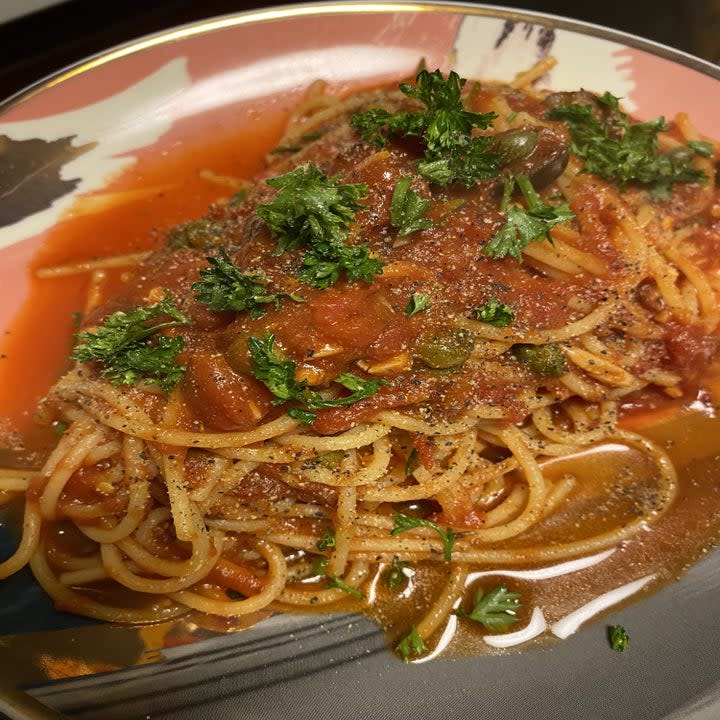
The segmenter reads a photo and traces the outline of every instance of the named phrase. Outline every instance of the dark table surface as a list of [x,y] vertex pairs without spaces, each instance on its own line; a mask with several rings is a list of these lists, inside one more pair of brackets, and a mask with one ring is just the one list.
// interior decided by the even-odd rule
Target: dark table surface
[[[100,0],[67,0],[62,4],[0,26],[0,98],[8,97],[57,70],[107,48],[168,27],[218,15],[272,5],[289,4],[279,0],[169,0],[123,0],[119,3]],[[717,63],[720,59],[720,0],[606,0],[602,2],[595,0],[512,0],[506,3],[488,3],[567,16],[619,29],[663,43]]]

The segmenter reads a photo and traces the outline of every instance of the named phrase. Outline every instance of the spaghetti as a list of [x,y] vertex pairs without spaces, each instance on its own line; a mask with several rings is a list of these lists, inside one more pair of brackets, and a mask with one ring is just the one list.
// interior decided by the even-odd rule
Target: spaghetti
[[[0,492],[26,494],[23,535],[16,553],[0,564],[0,578],[27,566],[61,609],[112,622],[149,622],[193,611],[231,617],[272,609],[362,606],[376,581],[391,568],[443,567],[444,587],[421,601],[425,610],[412,631],[428,642],[462,601],[469,573],[501,566],[535,566],[614,548],[657,521],[674,502],[676,473],[662,448],[618,423],[626,408],[690,397],[715,354],[718,322],[714,175],[709,150],[692,157],[693,178],[675,182],[660,200],[646,183],[603,180],[578,153],[570,124],[549,116],[549,107],[585,107],[595,116],[615,112],[588,94],[547,95],[532,88],[542,68],[520,75],[514,85],[483,84],[462,90],[466,110],[495,118],[489,126],[466,134],[466,148],[479,136],[495,157],[495,173],[472,182],[443,182],[418,172],[419,163],[439,162],[426,135],[392,131],[393,116],[418,117],[423,110],[413,91],[381,90],[339,100],[314,83],[256,182],[219,180],[245,196],[213,207],[205,218],[175,229],[157,251],[108,259],[107,267],[138,266],[118,297],[102,300],[104,263],[98,260],[44,270],[44,278],[91,272],[85,338],[113,316],[172,299],[184,319],[157,332],[167,340],[181,338],[181,379],[169,386],[106,377],[101,361],[79,361],[53,386],[42,408],[46,422],[62,423],[63,434],[38,472],[1,471]],[[344,246],[355,253],[332,282],[306,280],[340,243],[334,235],[309,261],[307,244],[278,236],[269,218],[282,191],[274,180],[311,167],[337,188],[363,185],[366,193],[351,215]],[[623,487],[630,500],[616,503],[617,515],[553,534],[553,523],[594,490],[580,485],[571,472],[556,478],[544,470],[550,462],[610,443],[630,448],[649,464],[653,486]],[[212,262],[224,260],[252,277],[263,307],[218,310],[199,300],[198,285]],[[565,215],[535,234],[516,257],[486,253],[511,219],[540,206],[536,222],[565,206]],[[659,155],[701,140],[685,115],[658,135]],[[361,133],[352,118],[381,110],[382,145]],[[285,396],[277,392],[280,368],[291,369]],[[532,195],[512,187],[516,177],[530,178]],[[363,262],[376,269],[355,277]]]

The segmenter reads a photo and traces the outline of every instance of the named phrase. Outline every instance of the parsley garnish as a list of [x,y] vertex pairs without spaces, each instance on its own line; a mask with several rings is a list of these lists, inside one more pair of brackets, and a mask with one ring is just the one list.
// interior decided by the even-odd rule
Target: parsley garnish
[[456,615],[468,618],[480,623],[489,630],[500,630],[519,621],[516,611],[522,607],[519,599],[521,594],[514,592],[510,592],[504,584],[500,584],[486,593],[479,589],[476,595],[473,609],[469,614],[461,609],[456,610]]
[[552,227],[575,216],[566,203],[555,207],[542,201],[533,187],[531,182],[525,175],[518,175],[506,181],[501,210],[506,208],[515,185],[519,186],[528,208],[514,205],[507,211],[506,222],[485,247],[483,252],[493,258],[498,259],[510,255],[522,262],[522,250],[533,241],[550,237],[549,232]]
[[612,649],[617,652],[622,652],[626,650],[629,644],[629,636],[624,627],[619,625],[613,625],[608,627],[608,639]]
[[343,270],[350,281],[361,279],[370,282],[373,276],[382,272],[382,262],[371,257],[367,245],[345,245],[357,210],[364,206],[359,202],[367,195],[367,186],[363,184],[339,184],[335,178],[329,178],[312,164],[301,166],[286,174],[266,181],[279,192],[270,203],[258,206],[257,213],[264,220],[272,235],[278,239],[275,253],[279,255],[287,250],[307,248],[298,274],[301,280],[318,288],[326,288],[335,283]]
[[425,310],[429,307],[430,296],[426,294],[414,293],[409,300],[407,305],[404,311],[405,315],[410,316]]
[[[632,123],[626,114],[619,109],[619,99],[607,91],[597,101],[611,109],[602,120],[593,113],[593,105],[575,103],[554,107],[548,111],[547,117],[554,120],[563,120],[568,127],[572,136],[571,151],[585,161],[585,170],[617,183],[622,189],[629,180],[652,186],[654,194],[666,197],[673,183],[694,181],[703,182],[708,180],[703,172],[693,167],[691,153],[670,151],[659,154],[657,134],[668,129],[668,125],[663,117],[640,123]],[[703,154],[710,149],[704,143],[689,145],[696,152]]]
[[262,337],[248,337],[248,348],[254,364],[252,370],[255,377],[265,384],[275,398],[273,404],[278,405],[288,401],[296,401],[304,407],[288,409],[289,415],[306,423],[312,422],[316,416],[313,410],[347,406],[374,394],[386,381],[379,379],[366,380],[350,373],[341,373],[334,381],[351,392],[349,395],[328,399],[324,398],[321,394],[308,388],[306,382],[295,380],[296,366],[294,362],[282,358],[276,351],[274,345],[275,339],[273,334],[267,333]]
[[358,600],[362,600],[364,596],[363,592],[358,589],[351,586],[345,582],[337,575],[333,575],[332,577],[328,578],[327,583],[328,587],[340,589]]
[[385,570],[382,575],[383,584],[390,590],[398,590],[405,587],[409,581],[409,576],[413,574],[413,571],[408,569],[409,567],[408,563],[394,558],[390,567]]
[[232,207],[238,206],[244,203],[247,196],[247,188],[242,188],[233,194],[228,200],[228,205]]
[[405,662],[409,662],[412,656],[421,656],[426,650],[424,642],[417,630],[416,626],[413,625],[410,631],[396,646],[396,650]]
[[368,141],[383,146],[389,136],[420,137],[425,145],[425,156],[418,164],[418,172],[430,181],[442,185],[459,182],[471,187],[476,181],[496,177],[499,157],[488,149],[490,137],[472,135],[473,128],[485,129],[491,126],[496,113],[478,113],[466,110],[462,100],[462,90],[466,81],[453,71],[445,79],[439,69],[432,72],[423,69],[417,74],[415,86],[403,83],[398,87],[405,95],[422,103],[426,107],[421,110],[392,113],[375,107],[351,117],[351,124]]
[[196,292],[195,297],[215,312],[229,310],[237,312],[247,311],[251,318],[260,318],[265,312],[264,304],[273,303],[277,309],[280,305],[280,298],[287,297],[296,301],[302,301],[298,295],[283,293],[272,293],[267,290],[268,280],[261,274],[245,274],[232,262],[225,250],[221,248],[218,258],[206,257],[211,267],[200,272],[200,280],[191,286]]
[[500,328],[509,326],[514,321],[515,317],[513,310],[508,304],[502,302],[495,298],[492,298],[479,307],[475,308],[474,312],[477,318],[481,321]]
[[335,528],[331,528],[326,531],[326,533],[316,542],[316,546],[319,550],[324,551],[335,547]]
[[412,177],[406,176],[397,181],[392,196],[390,211],[391,225],[399,230],[398,235],[403,237],[417,231],[428,229],[433,226],[432,220],[424,215],[430,208],[430,203],[413,190],[411,189]]
[[150,307],[140,307],[130,312],[118,311],[108,316],[95,332],[81,332],[76,337],[80,342],[73,351],[72,358],[81,362],[97,361],[103,367],[101,374],[117,385],[134,385],[142,380],[147,384],[156,383],[168,393],[182,377],[186,367],[175,364],[175,359],[185,345],[182,337],[167,337],[159,333],[161,329],[188,324],[190,320],[176,308],[168,292],[162,301]]
[[391,536],[419,527],[426,527],[431,529],[438,533],[443,543],[444,554],[444,559],[447,563],[451,560],[451,556],[456,536],[452,528],[448,526],[447,530],[443,530],[439,525],[431,521],[425,519],[412,517],[399,513],[394,516],[394,525],[391,531]]
[[404,473],[406,477],[412,475],[414,471],[419,465],[419,454],[416,448],[413,448],[408,455],[406,461],[404,469]]

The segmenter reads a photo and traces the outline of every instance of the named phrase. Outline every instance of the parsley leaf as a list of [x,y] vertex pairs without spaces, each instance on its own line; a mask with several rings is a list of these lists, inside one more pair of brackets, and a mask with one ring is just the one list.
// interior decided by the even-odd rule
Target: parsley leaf
[[489,150],[490,137],[472,135],[473,128],[485,129],[491,126],[496,113],[478,113],[466,110],[462,100],[462,89],[467,81],[452,70],[446,80],[438,69],[432,72],[423,69],[418,73],[414,86],[402,82],[399,88],[405,95],[422,103],[425,107],[421,110],[392,113],[384,109],[372,108],[351,117],[351,124],[365,140],[383,146],[390,136],[419,137],[425,144],[424,158],[418,165],[418,172],[432,182],[443,185],[458,181],[469,187],[479,180],[497,176],[498,156]]
[[443,543],[445,561],[449,563],[456,536],[451,526],[444,530],[437,524],[426,519],[410,517],[402,513],[394,515],[394,526],[390,534],[394,536],[406,531],[419,527],[426,527],[431,529],[438,533]]
[[415,573],[410,568],[408,563],[394,558],[391,565],[382,574],[382,580],[384,585],[390,590],[400,590],[406,587],[410,577]]
[[312,422],[316,417],[312,410],[346,406],[373,395],[386,381],[379,379],[366,380],[350,373],[341,373],[334,381],[351,392],[336,398],[325,398],[319,393],[308,388],[306,382],[295,380],[296,364],[290,360],[282,358],[275,350],[275,336],[267,332],[263,337],[248,337],[248,347],[253,363],[252,371],[254,376],[266,385],[275,398],[273,404],[278,405],[291,400],[299,402],[304,407],[288,409],[289,415],[306,423]]
[[514,204],[508,211],[505,223],[484,248],[483,252],[493,258],[498,259],[510,255],[522,262],[522,250],[533,241],[550,237],[549,232],[552,227],[575,216],[566,203],[556,206],[549,205],[541,200],[528,178],[523,175],[518,175],[506,181],[503,204],[507,204],[515,183],[519,187],[526,202],[527,209]]
[[316,546],[319,550],[324,551],[335,547],[336,542],[335,535],[335,529],[331,528],[326,531],[326,533],[316,542]]
[[404,473],[406,477],[412,475],[419,465],[419,454],[417,449],[413,448],[407,456],[404,468]]
[[94,332],[82,332],[76,335],[79,343],[72,352],[72,358],[81,362],[97,361],[103,367],[101,374],[117,385],[134,385],[142,380],[147,384],[156,383],[168,393],[183,376],[186,367],[174,363],[184,344],[182,337],[170,338],[158,333],[164,328],[189,324],[189,319],[176,308],[170,296],[167,292],[165,298],[154,306],[141,307],[129,312],[118,311],[108,316]]
[[342,243],[347,237],[350,224],[355,221],[355,211],[362,207],[360,200],[367,195],[367,186],[363,184],[337,184],[334,179],[330,179],[316,166],[311,164],[300,166],[285,174],[266,180],[267,184],[279,191],[270,203],[257,206],[257,214],[265,221],[273,236],[278,237],[277,255],[289,249],[295,249],[323,241],[327,242]]
[[514,321],[515,317],[513,310],[508,304],[502,302],[495,298],[492,298],[481,306],[474,309],[474,313],[479,320],[499,328],[507,327]]
[[396,650],[405,662],[409,662],[412,656],[421,656],[426,650],[424,642],[417,630],[416,626],[413,625],[410,631],[396,646]]
[[433,226],[432,219],[423,216],[430,208],[430,203],[410,188],[413,179],[407,175],[396,182],[392,197],[390,211],[391,225],[399,230],[398,235],[403,237],[417,231],[428,229]]
[[221,249],[218,258],[206,257],[211,267],[200,272],[200,280],[191,286],[196,292],[195,297],[215,312],[230,310],[237,312],[247,311],[251,318],[260,318],[265,312],[264,304],[273,303],[277,309],[280,305],[280,298],[287,297],[296,301],[302,300],[298,295],[283,293],[272,293],[267,290],[267,280],[262,274],[245,274],[232,262],[225,249]]
[[[692,166],[692,155],[683,147],[662,153],[658,152],[658,133],[669,128],[663,116],[647,122],[632,123],[626,114],[619,109],[619,99],[606,91],[597,101],[611,109],[601,120],[593,110],[593,105],[573,103],[552,108],[546,113],[549,119],[564,121],[570,131],[572,140],[571,151],[585,161],[585,170],[617,184],[623,189],[629,180],[652,186],[655,195],[666,196],[674,182],[707,182],[706,174]],[[702,154],[709,149],[703,144],[698,148],[697,143],[691,149]]]
[[382,263],[377,259],[371,257],[369,248],[364,245],[350,245],[335,243],[319,242],[304,255],[301,267],[297,274],[300,280],[320,289],[324,289],[336,283],[343,271],[349,281],[362,280],[366,282],[372,282],[373,276],[382,273]]
[[358,600],[364,599],[364,593],[358,589],[346,583],[338,575],[334,575],[328,579],[327,582],[328,587],[340,589]]
[[363,184],[339,184],[335,178],[329,178],[316,166],[309,164],[297,168],[283,175],[267,180],[268,184],[279,191],[270,203],[258,206],[257,213],[265,222],[273,236],[278,238],[275,254],[279,255],[287,250],[307,248],[298,275],[302,281],[322,289],[334,284],[344,271],[349,281],[359,280],[371,282],[373,276],[382,272],[382,262],[371,257],[369,248],[364,245],[347,245],[346,241],[357,210],[364,206],[359,202],[367,195],[367,186]]
[[455,613],[461,617],[466,617],[480,623],[489,630],[499,630],[518,622],[517,612],[522,606],[519,599],[521,594],[514,592],[510,592],[504,584],[499,584],[485,594],[480,588],[476,595],[473,609],[469,614],[460,608]]
[[626,650],[629,644],[629,636],[624,627],[619,625],[613,625],[608,627],[608,639],[612,649],[617,652],[622,652]]
[[406,316],[411,316],[419,312],[426,310],[429,306],[430,296],[426,294],[414,293],[409,300],[404,312]]

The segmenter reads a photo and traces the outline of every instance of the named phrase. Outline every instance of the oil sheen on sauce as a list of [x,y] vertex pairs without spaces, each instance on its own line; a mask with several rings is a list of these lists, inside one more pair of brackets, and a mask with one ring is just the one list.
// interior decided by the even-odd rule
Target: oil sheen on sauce
[[[720,423],[708,405],[690,403],[628,418],[630,428],[661,443],[679,470],[680,490],[672,509],[647,531],[602,556],[602,561],[568,571],[551,571],[538,579],[538,568],[517,567],[474,573],[467,589],[470,598],[479,586],[487,589],[502,581],[522,595],[519,628],[534,620],[533,611],[541,607],[548,627],[590,601],[616,588],[636,583],[635,599],[677,578],[716,541],[720,532]],[[143,158],[106,188],[105,194],[131,189],[147,189],[143,199],[109,205],[97,213],[70,213],[48,236],[29,270],[99,257],[151,249],[169,227],[202,215],[210,203],[232,194],[232,188],[207,180],[202,171],[238,178],[249,178],[261,167],[263,155],[277,141],[284,117],[279,113],[234,136],[212,141],[200,138],[159,159]],[[73,315],[83,308],[88,279],[82,275],[48,280],[33,279],[29,298],[18,312],[0,347],[0,430],[7,436],[10,429],[31,438],[33,434],[32,416],[37,403],[66,366],[73,331]],[[569,541],[602,530],[610,517],[631,519],[654,485],[654,468],[643,455],[621,444],[607,443],[572,457],[548,462],[545,471],[558,477],[569,472],[577,477],[582,497],[568,510],[558,514],[521,539],[524,545]],[[378,578],[372,581],[368,614],[387,630],[392,645],[418,620],[418,609],[431,603],[447,572],[444,567],[418,567],[404,592],[389,592]],[[449,632],[436,639],[444,652],[464,654],[492,651],[482,632],[451,619],[453,642],[448,644]],[[123,271],[109,272],[108,292],[122,283]],[[232,623],[222,623],[213,630],[233,630]],[[720,387],[713,377],[707,383]]]

